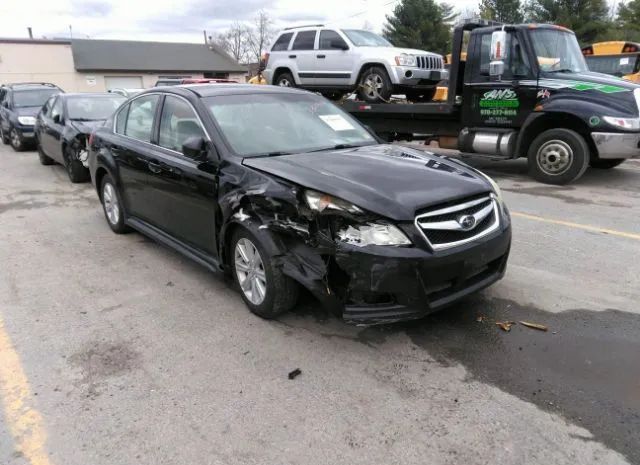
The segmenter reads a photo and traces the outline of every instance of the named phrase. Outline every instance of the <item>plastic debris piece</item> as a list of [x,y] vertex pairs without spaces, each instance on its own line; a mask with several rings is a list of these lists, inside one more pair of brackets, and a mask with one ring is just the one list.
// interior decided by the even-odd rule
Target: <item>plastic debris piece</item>
[[485,316],[483,315],[479,315],[476,320],[476,321],[481,323],[482,322],[485,320]]
[[503,331],[508,332],[512,329],[510,328],[517,322],[512,322],[506,321],[508,322],[496,322],[496,325],[500,327]]
[[292,380],[294,379],[302,373],[302,371],[298,368],[289,373],[288,376],[289,379]]
[[548,327],[545,326],[540,324],[523,321],[518,322],[527,327],[541,331],[545,331],[544,332],[548,331]]

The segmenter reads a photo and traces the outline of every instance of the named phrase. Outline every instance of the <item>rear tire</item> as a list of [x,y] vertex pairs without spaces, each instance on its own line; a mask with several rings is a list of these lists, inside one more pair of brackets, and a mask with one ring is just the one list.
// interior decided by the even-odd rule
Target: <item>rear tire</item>
[[530,174],[537,180],[546,184],[563,185],[568,184],[580,178],[584,173],[589,165],[590,151],[586,142],[580,134],[570,129],[559,128],[544,131],[535,138],[528,151],[528,161]]
[[287,72],[286,72],[279,74],[274,81],[274,85],[280,86],[283,87],[297,87],[297,86],[293,77],[291,73]]
[[131,230],[125,223],[125,213],[119,192],[113,180],[109,175],[105,175],[102,180],[100,191],[100,198],[108,225],[116,234],[123,234],[128,232]]
[[45,166],[53,165],[55,163],[53,159],[49,157],[45,154],[40,142],[37,138],[36,145],[36,146],[40,163]]
[[358,94],[359,98],[368,103],[379,103],[388,101],[392,95],[393,87],[387,72],[383,67],[377,66],[372,66],[363,72],[358,82]]
[[84,166],[77,157],[73,150],[68,147],[64,149],[64,154],[65,168],[68,174],[69,178],[72,183],[79,183],[88,182],[90,179],[90,174],[88,168],[84,167]]
[[233,278],[239,288],[243,300],[253,313],[265,319],[272,319],[292,309],[298,300],[299,287],[298,283],[282,273],[280,269],[272,265],[271,258],[264,246],[259,239],[246,229],[242,228],[237,230],[232,238],[229,255],[231,263]]
[[598,169],[610,169],[618,166],[623,163],[627,159],[595,159],[590,162],[590,167]]

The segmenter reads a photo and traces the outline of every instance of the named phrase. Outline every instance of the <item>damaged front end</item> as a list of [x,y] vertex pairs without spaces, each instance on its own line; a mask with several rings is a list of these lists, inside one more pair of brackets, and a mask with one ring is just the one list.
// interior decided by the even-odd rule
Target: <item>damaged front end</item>
[[479,244],[469,244],[454,250],[436,252],[430,248],[412,222],[393,222],[342,199],[252,171],[238,170],[235,177],[232,166],[227,172],[221,177],[221,189],[226,192],[220,197],[220,217],[223,258],[226,249],[225,240],[235,226],[241,225],[256,234],[267,247],[273,265],[310,291],[326,308],[350,323],[364,325],[386,323],[420,318],[474,291],[488,286],[503,276],[510,246],[510,230],[507,226]]

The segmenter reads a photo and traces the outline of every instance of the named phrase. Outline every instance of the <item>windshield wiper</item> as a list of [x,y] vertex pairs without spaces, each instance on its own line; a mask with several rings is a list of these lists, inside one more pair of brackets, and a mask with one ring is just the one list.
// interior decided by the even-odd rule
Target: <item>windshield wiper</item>
[[552,73],[556,73],[565,72],[573,73],[576,72],[572,69],[566,68],[562,68],[564,69],[551,70],[546,72]]
[[70,118],[70,120],[75,121],[85,122],[90,121],[100,121],[103,119],[87,118]]
[[281,156],[286,155],[290,155],[295,152],[279,151],[275,151],[271,152],[258,154],[253,156],[253,158],[270,157]]
[[366,145],[352,144],[338,144],[333,146],[309,151],[308,153],[319,152],[323,151],[336,150],[353,148],[357,148],[365,146]]

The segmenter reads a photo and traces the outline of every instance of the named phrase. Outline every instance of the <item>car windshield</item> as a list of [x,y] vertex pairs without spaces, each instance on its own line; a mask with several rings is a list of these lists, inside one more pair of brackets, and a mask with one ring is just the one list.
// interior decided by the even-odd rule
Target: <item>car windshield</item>
[[242,156],[259,156],[316,151],[357,146],[372,145],[377,143],[373,136],[353,118],[323,98],[311,94],[281,93],[255,94],[211,97],[203,99],[233,151]]
[[570,32],[559,29],[534,29],[532,32],[532,41],[541,71],[546,72],[563,72],[580,73],[588,71],[585,60],[574,34]]
[[393,47],[393,45],[385,39],[377,34],[369,31],[363,30],[343,30],[344,33],[355,46],[383,47]]
[[107,96],[85,96],[69,97],[67,100],[67,110],[69,119],[74,120],[82,120],[86,121],[97,120],[105,120],[127,99],[122,96],[118,95],[111,95]]
[[14,91],[13,100],[14,107],[18,108],[31,107],[42,107],[49,97],[60,92],[60,90],[54,88],[52,89],[34,89]]

